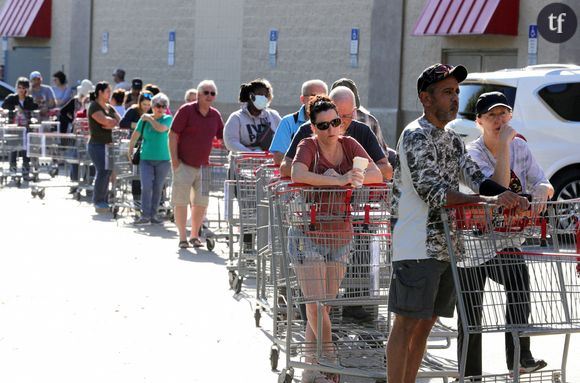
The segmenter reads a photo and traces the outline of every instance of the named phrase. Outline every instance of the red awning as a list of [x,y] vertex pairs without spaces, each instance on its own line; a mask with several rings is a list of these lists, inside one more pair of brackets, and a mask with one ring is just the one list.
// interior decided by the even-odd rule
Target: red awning
[[51,34],[51,0],[6,0],[0,14],[0,36],[15,37],[33,37],[50,38]]
[[519,14],[519,0],[428,0],[413,30],[413,35],[436,35],[440,36],[455,35],[481,35],[488,34],[517,35]]

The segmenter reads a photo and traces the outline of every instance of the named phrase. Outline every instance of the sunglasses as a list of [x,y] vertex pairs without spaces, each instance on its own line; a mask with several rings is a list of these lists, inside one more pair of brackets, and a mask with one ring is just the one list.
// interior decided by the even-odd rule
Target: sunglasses
[[205,96],[211,95],[212,96],[216,96],[216,92],[214,91],[212,91],[204,90],[203,93]]
[[315,127],[319,130],[323,131],[329,129],[332,125],[332,127],[336,127],[340,126],[342,122],[340,118],[335,118],[334,120],[328,121],[323,122],[315,123]]
[[154,107],[164,109],[168,108],[167,107],[167,106],[163,104],[157,104],[152,107]]
[[154,96],[150,93],[143,93],[143,98],[148,99],[146,100],[151,100],[153,97]]

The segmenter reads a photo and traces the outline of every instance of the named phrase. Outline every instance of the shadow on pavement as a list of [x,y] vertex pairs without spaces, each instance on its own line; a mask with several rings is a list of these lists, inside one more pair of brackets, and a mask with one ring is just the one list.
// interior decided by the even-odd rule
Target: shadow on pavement
[[[183,261],[194,262],[213,263],[219,265],[225,265],[227,261],[214,253],[206,250],[200,249],[189,248],[185,249],[179,249],[177,252],[179,256],[178,258]],[[177,241],[176,239],[175,245],[177,245]]]

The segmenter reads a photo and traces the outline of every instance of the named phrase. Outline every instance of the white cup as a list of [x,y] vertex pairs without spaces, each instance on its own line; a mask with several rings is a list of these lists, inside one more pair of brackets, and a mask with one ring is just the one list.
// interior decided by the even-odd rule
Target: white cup
[[[369,162],[370,161],[366,158],[357,156],[353,158],[353,169],[355,168],[360,170],[364,175],[364,173],[368,166]],[[362,186],[362,182],[353,182],[353,187],[358,188]]]

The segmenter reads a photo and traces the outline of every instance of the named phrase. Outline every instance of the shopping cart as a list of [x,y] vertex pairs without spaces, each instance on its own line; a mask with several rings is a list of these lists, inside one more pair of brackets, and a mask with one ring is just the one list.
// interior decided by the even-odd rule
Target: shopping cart
[[[276,191],[276,205],[279,221],[276,226],[283,241],[286,292],[287,292],[286,332],[282,339],[274,339],[276,345],[286,351],[286,367],[282,370],[279,381],[292,382],[295,368],[333,375],[343,374],[383,380],[385,376],[385,347],[390,321],[386,305],[390,274],[391,234],[390,227],[389,188],[385,185],[368,185],[358,189],[328,187],[324,188],[290,184]],[[364,325],[342,322],[341,308],[350,305],[374,306],[372,323]],[[317,323],[308,323],[301,317],[299,307],[304,303],[310,317],[317,317]],[[367,260],[366,264],[351,265],[350,260],[354,257]],[[314,340],[307,335],[306,326],[316,335]],[[332,332],[328,327],[327,319],[332,324]]]
[[[504,209],[488,204],[466,205],[446,208],[442,215],[458,299],[458,308],[465,336],[461,348],[466,351],[470,335],[503,332],[511,333],[514,341],[513,374],[483,376],[476,378],[486,382],[510,381],[565,382],[568,347],[571,333],[580,332],[580,200],[547,202],[547,210],[540,215],[537,203],[530,210],[524,212]],[[520,377],[519,363],[520,357],[519,336],[549,335],[547,334],[566,334],[561,368],[557,370],[536,372]],[[466,352],[462,352],[463,358],[459,361],[460,371],[460,381],[464,381]],[[478,276],[482,273],[501,283],[489,283],[482,286]],[[475,267],[479,268],[477,273],[467,272]]]
[[256,267],[256,293],[255,300],[256,304],[254,317],[257,328],[260,324],[261,312],[264,311],[271,315],[274,302],[272,298],[275,294],[273,283],[275,276],[273,273],[275,271],[272,257],[274,253],[280,254],[280,251],[273,251],[272,243],[276,238],[272,234],[272,228],[275,224],[275,220],[272,213],[271,188],[279,182],[279,166],[273,163],[260,166],[256,172],[256,248],[257,252]]
[[[255,276],[256,260],[257,253],[255,240],[256,232],[256,208],[257,198],[256,194],[257,170],[263,165],[272,161],[273,156],[267,152],[252,152],[248,153],[238,153],[230,155],[229,170],[234,183],[226,183],[229,189],[228,197],[226,201],[228,205],[230,249],[229,254],[228,270],[230,286],[236,293],[240,293],[244,277]],[[233,239],[237,228],[239,246],[237,255],[234,250]],[[234,196],[237,203],[237,216],[233,214],[234,206],[233,202]],[[232,194],[231,186],[235,186]]]
[[[26,150],[26,138],[27,131],[25,127],[21,127],[13,124],[7,124],[0,127],[0,154],[8,161],[11,152],[18,151]],[[20,187],[22,182],[22,174],[15,169],[6,169],[2,166],[2,171],[0,177],[0,184],[5,184],[9,177],[14,181],[17,187]]]
[[[213,215],[214,211],[209,211],[204,221],[200,230],[200,237],[205,238],[207,249],[211,252],[215,247],[216,240],[220,238],[228,238],[228,233],[225,226],[225,222],[222,215],[222,205],[224,198],[224,187],[228,173],[226,159],[221,156],[209,156],[209,162],[201,167],[201,191],[202,195],[216,200],[215,205],[210,202],[209,206],[217,206],[217,211]],[[222,224],[224,224],[224,231],[222,231]]]

